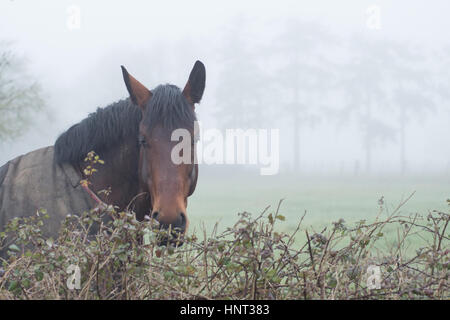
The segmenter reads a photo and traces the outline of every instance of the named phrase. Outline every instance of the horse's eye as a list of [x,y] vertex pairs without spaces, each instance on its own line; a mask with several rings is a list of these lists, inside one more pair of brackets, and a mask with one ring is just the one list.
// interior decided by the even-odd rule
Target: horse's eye
[[147,144],[146,139],[145,141],[145,137],[141,136],[139,136],[138,141],[139,145],[142,146],[146,146]]

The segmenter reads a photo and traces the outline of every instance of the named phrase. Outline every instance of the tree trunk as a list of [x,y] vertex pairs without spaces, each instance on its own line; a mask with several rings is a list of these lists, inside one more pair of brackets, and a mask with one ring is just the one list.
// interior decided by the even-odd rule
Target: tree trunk
[[371,170],[371,142],[369,130],[366,134],[365,144],[366,158],[366,173],[369,174]]
[[293,167],[295,172],[300,172],[300,129],[299,108],[300,110],[299,99],[298,82],[296,78],[294,85],[293,99],[292,112],[294,124],[293,125],[293,137],[294,165]]
[[372,132],[371,117],[371,113],[370,102],[367,101],[366,106],[366,133],[364,141],[366,154],[366,164],[366,174],[369,174],[371,170],[372,146]]
[[406,116],[405,112],[405,108],[402,104],[401,108],[400,121],[400,151],[401,171],[401,175],[404,176],[406,172],[406,164],[405,145],[405,134],[406,120],[405,116]]
[[300,163],[300,122],[298,116],[298,111],[294,106],[293,115],[293,119],[294,123],[293,130],[294,130],[293,135],[294,133],[293,142],[294,147],[293,149],[294,155],[293,157],[294,165],[293,167],[295,172],[298,172],[300,168],[299,161]]
[[[297,72],[293,80],[293,103],[291,107],[292,108],[292,112],[294,124],[293,129],[293,148],[294,156],[293,162],[294,160],[293,168],[296,173],[300,171],[300,119],[299,114],[300,110],[299,91],[299,76]],[[298,60],[299,58],[296,52],[293,57],[293,65],[297,70],[301,68],[298,67]]]

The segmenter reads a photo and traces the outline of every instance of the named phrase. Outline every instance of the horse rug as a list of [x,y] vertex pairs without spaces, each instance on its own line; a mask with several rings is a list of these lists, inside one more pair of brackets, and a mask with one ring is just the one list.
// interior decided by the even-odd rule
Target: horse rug
[[45,220],[43,230],[45,235],[55,237],[59,230],[61,223],[68,214],[80,214],[95,207],[95,202],[82,187],[80,183],[81,177],[70,164],[59,165],[54,162],[54,146],[49,146],[15,158],[0,168],[0,231],[3,231],[7,222],[14,217],[24,217],[35,215],[38,210],[45,209],[51,218]]

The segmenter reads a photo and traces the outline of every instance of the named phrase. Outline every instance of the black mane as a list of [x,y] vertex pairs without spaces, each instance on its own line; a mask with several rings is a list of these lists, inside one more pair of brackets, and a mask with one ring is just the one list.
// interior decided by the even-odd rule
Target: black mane
[[[57,164],[68,163],[76,164],[83,160],[88,152],[93,151],[100,153],[122,143],[130,137],[135,138],[136,144],[139,131],[139,124],[142,119],[142,112],[129,98],[112,104],[104,108],[98,108],[96,112],[89,114],[89,116],[60,135],[55,143],[55,160]],[[168,84],[159,86],[152,91],[152,96],[147,105],[143,123],[150,129],[159,123],[164,128],[170,130],[183,127],[192,128],[196,118],[195,113],[187,100],[182,94],[180,89],[173,85]]]
[[59,136],[55,143],[55,159],[58,164],[68,162],[73,164],[83,160],[87,153],[91,151],[99,153],[123,141],[128,137],[133,136],[137,139],[139,122],[141,121],[142,115],[140,109],[133,104],[130,99],[125,99],[112,104],[104,108],[98,108],[96,112],[91,114],[85,119],[71,127]]

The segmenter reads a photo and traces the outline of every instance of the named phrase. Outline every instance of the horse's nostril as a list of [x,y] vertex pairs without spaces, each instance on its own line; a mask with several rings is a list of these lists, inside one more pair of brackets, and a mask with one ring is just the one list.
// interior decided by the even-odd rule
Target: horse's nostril
[[183,228],[186,226],[186,217],[184,213],[180,213],[181,225]]
[[156,211],[152,213],[152,219],[158,221],[159,223],[159,227],[162,229],[166,229],[166,230],[170,228],[174,231],[176,230],[176,231],[184,233],[187,223],[187,219],[186,215],[182,212],[179,213],[175,220],[172,220],[172,222],[167,223],[159,213],[160,212]]
[[184,231],[184,230],[186,226],[186,217],[184,213],[182,211],[178,216],[176,221],[174,225],[175,228],[178,228]]

